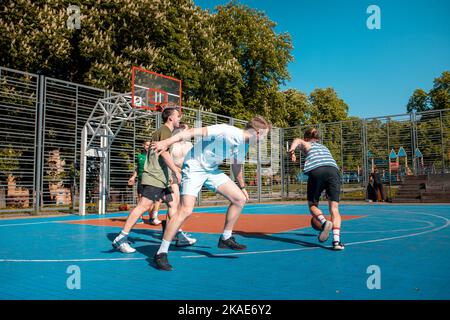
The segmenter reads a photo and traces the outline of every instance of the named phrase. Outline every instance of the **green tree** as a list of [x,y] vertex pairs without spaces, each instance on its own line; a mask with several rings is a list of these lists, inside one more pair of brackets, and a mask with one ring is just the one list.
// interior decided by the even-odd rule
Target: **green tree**
[[433,87],[430,91],[429,94],[431,102],[432,108],[435,110],[447,109],[450,108],[450,71],[444,71],[440,77],[434,79],[434,83]]
[[410,98],[407,105],[407,112],[409,113],[414,112],[412,111],[419,112],[426,111],[431,109],[431,107],[429,104],[429,97],[427,93],[422,89],[416,89],[413,94]]
[[327,88],[325,89],[316,89],[310,94],[309,99],[312,105],[311,110],[311,114],[310,121],[313,123],[325,123],[346,120],[348,111],[348,105],[340,98],[338,96],[336,92],[333,88]]
[[278,94],[282,95],[283,103],[284,104],[280,104],[281,108],[277,109],[277,112],[273,114],[273,118],[277,117],[276,121],[274,121],[274,124],[280,127],[287,127],[302,126],[309,123],[309,113],[311,110],[311,105],[306,94],[295,89],[289,89]]
[[276,110],[279,106],[273,104],[276,103],[283,104],[283,99],[276,94],[280,84],[289,79],[288,64],[293,59],[291,53],[292,46],[290,35],[286,33],[277,34],[274,29],[276,24],[267,17],[264,13],[235,2],[231,2],[226,5],[217,7],[217,12],[214,16],[214,23],[222,39],[232,46],[233,57],[238,61],[241,68],[239,72],[243,83],[238,83],[234,89],[239,91],[243,99],[243,105],[235,107],[229,115],[245,119],[250,118],[253,114],[258,113],[271,118],[272,110]]

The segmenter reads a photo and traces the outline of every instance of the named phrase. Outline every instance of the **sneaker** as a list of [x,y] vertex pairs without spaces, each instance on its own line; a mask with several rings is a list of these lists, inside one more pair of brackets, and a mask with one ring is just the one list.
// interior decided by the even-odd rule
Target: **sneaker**
[[338,241],[334,241],[333,244],[333,250],[344,250],[345,246],[344,248],[344,244],[342,244],[342,243]]
[[327,221],[322,224],[322,230],[319,235],[318,238],[320,242],[325,242],[327,239],[328,241],[330,231],[332,230],[333,225],[331,221]]
[[117,249],[123,253],[133,253],[137,250],[133,248],[132,248],[126,238],[123,238],[119,240],[118,241],[116,237],[112,243],[113,248]]
[[221,236],[219,239],[218,248],[228,248],[234,250],[244,250],[248,248],[245,245],[239,244],[236,242],[234,237],[233,236],[226,240],[223,240]]
[[157,226],[155,225],[160,225],[161,223],[161,221],[156,217],[157,218],[152,218],[150,222],[151,224]]
[[194,238],[189,237],[190,235],[182,231],[179,231],[176,236],[174,240],[176,241],[176,246],[178,247],[191,246],[193,245],[198,241]]
[[154,261],[158,269],[167,271],[171,271],[173,269],[171,265],[170,265],[168,261],[168,257],[167,253],[159,253],[161,254],[156,254],[154,257]]

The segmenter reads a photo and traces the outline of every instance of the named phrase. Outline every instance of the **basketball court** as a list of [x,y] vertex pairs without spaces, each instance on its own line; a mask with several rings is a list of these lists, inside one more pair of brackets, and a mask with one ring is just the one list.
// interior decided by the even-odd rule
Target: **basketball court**
[[[298,299],[450,299],[448,268],[450,264],[450,205],[341,204],[341,212],[343,216],[342,239],[346,246],[344,252],[331,251],[331,239],[321,245],[317,239],[317,232],[311,226],[307,205],[294,203],[247,204],[235,229],[237,240],[249,246],[246,251],[239,252],[217,248],[217,242],[222,231],[226,207],[198,207],[183,228],[198,240],[195,246],[180,248],[172,246],[169,255],[173,272],[158,271],[151,260],[159,247],[162,235],[160,226],[136,225],[128,238],[137,251],[127,255],[112,249],[111,242],[121,229],[128,213],[123,212],[101,215],[45,217],[0,220],[2,237],[0,251],[0,299],[148,299],[152,300],[269,299],[293,300]],[[77,270],[79,288],[72,288],[73,270]]]

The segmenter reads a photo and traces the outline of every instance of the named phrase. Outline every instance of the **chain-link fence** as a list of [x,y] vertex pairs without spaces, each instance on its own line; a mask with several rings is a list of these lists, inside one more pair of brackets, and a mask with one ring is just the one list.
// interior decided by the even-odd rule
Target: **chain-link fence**
[[[21,211],[43,212],[53,210],[75,211],[78,205],[78,179],[81,131],[98,99],[108,97],[114,94],[104,90],[10,69],[0,67],[0,104],[1,108],[0,127],[0,212]],[[394,196],[397,187],[407,175],[448,172],[450,168],[450,109],[345,121],[318,125],[324,144],[329,148],[342,170],[342,199],[365,200],[369,173],[376,167],[388,189],[388,195]],[[286,152],[295,137],[302,137],[305,127],[274,128],[264,142],[258,145],[251,145],[244,168],[245,181],[252,201],[262,201],[284,199],[306,199],[307,176],[302,173],[304,158],[299,152],[296,163],[291,162]],[[142,118],[124,123],[121,130],[114,140],[110,150],[108,184],[109,210],[117,208],[122,204],[136,204],[136,186],[130,188],[127,183],[134,171],[136,155],[141,151],[143,142],[161,123],[160,114],[156,113],[146,118]],[[183,119],[190,127],[226,123],[243,128],[245,121],[207,112],[183,108]],[[95,213],[98,200],[98,158],[88,158],[87,173],[87,203]],[[198,204],[211,204],[224,201],[222,197],[204,188],[198,198]],[[232,177],[231,166],[228,160],[219,167]]]

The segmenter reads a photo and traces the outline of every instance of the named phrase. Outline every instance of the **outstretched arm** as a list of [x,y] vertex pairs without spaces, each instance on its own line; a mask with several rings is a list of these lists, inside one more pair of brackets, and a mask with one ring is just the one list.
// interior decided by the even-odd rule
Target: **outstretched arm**
[[308,142],[305,141],[299,138],[295,138],[291,145],[291,146],[288,151],[290,155],[292,161],[295,162],[296,160],[295,151],[297,147],[299,147],[304,150],[306,151],[308,147]]
[[168,149],[172,144],[182,141],[187,141],[194,137],[205,136],[207,135],[207,127],[203,127],[201,128],[193,128],[186,130],[183,131],[175,135],[168,139],[163,140],[161,141],[153,142],[151,146],[154,151],[159,154],[164,151]]

